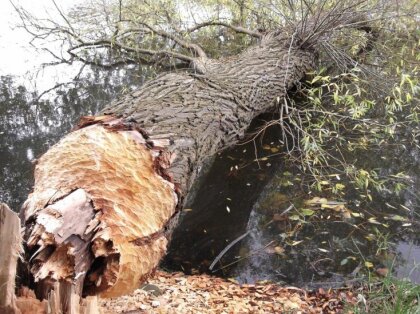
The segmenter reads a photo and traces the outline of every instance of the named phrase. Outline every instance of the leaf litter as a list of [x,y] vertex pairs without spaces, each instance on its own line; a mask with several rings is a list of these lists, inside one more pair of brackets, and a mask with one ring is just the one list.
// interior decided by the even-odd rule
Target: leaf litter
[[285,287],[265,281],[260,283],[239,285],[235,280],[228,280],[207,275],[194,275],[188,276],[181,273],[172,273],[157,271],[153,277],[149,279],[147,284],[130,295],[112,299],[105,299],[100,301],[102,312],[107,314],[114,313],[160,313],[186,313],[218,313],[222,314],[241,313],[340,313],[343,309],[345,303],[355,304],[358,296],[347,290],[329,290],[319,289],[315,291],[308,291],[293,287]]

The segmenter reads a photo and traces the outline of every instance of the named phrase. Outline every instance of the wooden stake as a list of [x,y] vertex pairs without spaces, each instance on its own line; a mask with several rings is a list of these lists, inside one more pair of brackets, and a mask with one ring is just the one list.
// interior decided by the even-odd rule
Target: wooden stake
[[98,297],[96,296],[91,296],[84,299],[85,303],[83,309],[83,314],[100,314],[100,312],[98,304]]
[[18,258],[22,250],[21,241],[20,221],[19,217],[4,203],[0,203],[0,313],[14,313],[16,303],[15,290],[16,267]]
[[86,299],[82,299],[76,292],[76,286],[66,281],[61,281],[54,284],[54,289],[50,293],[48,303],[48,313],[55,314],[101,314],[98,306],[97,297],[87,297]]

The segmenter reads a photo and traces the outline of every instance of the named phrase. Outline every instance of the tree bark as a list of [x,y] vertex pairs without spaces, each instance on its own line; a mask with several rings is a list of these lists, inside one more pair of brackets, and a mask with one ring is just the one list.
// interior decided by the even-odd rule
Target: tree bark
[[194,60],[191,72],[166,73],[147,83],[139,90],[112,104],[97,116],[83,118],[77,129],[66,136],[41,157],[35,171],[35,187],[23,208],[26,232],[28,263],[38,287],[40,296],[45,296],[55,281],[67,281],[75,285],[80,294],[113,297],[131,292],[154,270],[165,253],[171,230],[176,224],[177,212],[205,159],[226,147],[235,144],[243,135],[253,118],[262,113],[276,108],[284,99],[288,90],[313,67],[315,54],[295,47],[288,33],[273,32],[263,36],[260,43],[237,56],[219,60],[200,58]]

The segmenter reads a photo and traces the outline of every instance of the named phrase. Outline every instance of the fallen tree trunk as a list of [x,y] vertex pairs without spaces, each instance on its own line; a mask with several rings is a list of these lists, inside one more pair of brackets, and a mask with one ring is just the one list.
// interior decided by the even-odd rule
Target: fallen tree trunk
[[287,91],[313,67],[314,53],[295,46],[286,33],[273,32],[263,36],[259,44],[234,57],[218,60],[213,60],[201,57],[194,60],[194,72],[166,73],[145,84],[142,88],[107,108],[97,116],[83,118],[76,130],[67,135],[40,158],[36,167],[34,191],[25,203],[22,212],[26,229],[25,234],[28,266],[36,284],[38,297],[45,297],[55,282],[70,282],[80,294],[113,297],[131,292],[156,268],[166,249],[172,228],[176,225],[177,211],[182,206],[184,198],[199,171],[204,160],[218,151],[237,142],[243,135],[253,118],[262,113],[275,108],[283,101]]

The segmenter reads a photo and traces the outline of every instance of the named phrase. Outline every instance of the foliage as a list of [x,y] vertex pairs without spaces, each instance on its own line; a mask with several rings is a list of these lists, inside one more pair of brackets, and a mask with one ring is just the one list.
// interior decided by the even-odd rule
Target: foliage
[[[361,0],[354,2],[346,0],[313,0],[309,1],[263,0],[254,1],[246,0],[161,0],[155,1],[91,0],[74,7],[68,14],[62,11],[56,1],[52,0],[57,12],[53,15],[38,17],[21,7],[15,6],[21,20],[21,24],[33,37],[32,44],[49,52],[54,59],[53,64],[79,61],[108,68],[129,64],[133,65],[144,64],[166,69],[190,66],[194,57],[208,56],[217,57],[238,53],[246,46],[256,41],[267,31],[282,29],[289,32],[295,44],[307,47],[316,44],[322,44],[326,51],[332,52],[331,57],[338,60],[342,58],[344,52],[334,49],[333,42],[341,43],[341,47],[348,43],[342,40],[346,35],[347,27],[369,29],[364,23],[365,18],[358,19],[359,15],[373,14],[383,16],[388,9],[381,2]],[[360,42],[368,42],[363,34],[357,34],[358,45],[363,46]],[[51,48],[51,42],[58,42],[60,47]]]
[[[96,65],[106,68],[111,68],[123,65],[152,65],[156,68],[169,69],[179,67],[188,67],[193,57],[203,55],[205,51],[200,47],[205,47],[208,55],[218,56],[222,54],[238,52],[251,42],[250,37],[237,35],[245,33],[254,37],[260,37],[259,33],[251,31],[242,26],[246,24],[252,28],[264,13],[252,14],[254,5],[248,9],[246,1],[239,2],[231,1],[192,1],[186,0],[130,1],[92,0],[75,6],[68,14],[62,11],[57,3],[53,1],[58,13],[56,18],[34,16],[22,7],[15,6],[22,21],[21,25],[33,36],[32,44],[49,52],[55,60],[52,64],[80,61],[86,64]],[[45,44],[52,41],[60,43],[59,49],[51,49],[51,45]]]
[[[375,169],[365,169],[366,165],[354,157],[363,154],[381,154],[385,147],[406,145],[414,148],[418,147],[420,104],[418,100],[420,91],[418,65],[420,60],[418,31],[415,17],[410,18],[403,10],[412,10],[415,3],[407,1],[399,4],[398,15],[391,19],[383,18],[378,20],[376,28],[381,30],[376,33],[371,52],[363,52],[360,57],[360,42],[354,37],[347,37],[348,44],[346,57],[329,58],[332,51],[322,51],[319,66],[316,71],[309,73],[308,79],[299,87],[294,97],[280,109],[285,118],[278,121],[284,129],[283,139],[290,155],[307,171],[311,173],[314,179],[314,186],[319,190],[323,189],[322,182],[336,176],[344,175],[349,177],[356,188],[365,191],[367,197],[371,199],[370,189],[393,191],[399,193],[411,179],[401,172],[384,175],[377,173]],[[355,63],[350,67],[343,63],[349,60]]]

